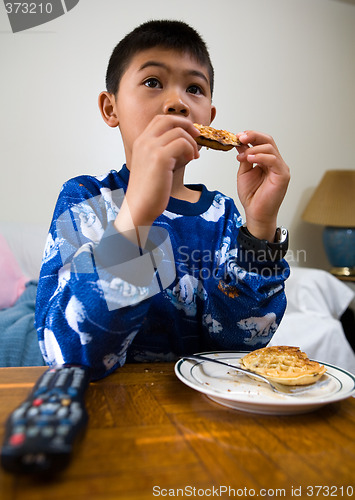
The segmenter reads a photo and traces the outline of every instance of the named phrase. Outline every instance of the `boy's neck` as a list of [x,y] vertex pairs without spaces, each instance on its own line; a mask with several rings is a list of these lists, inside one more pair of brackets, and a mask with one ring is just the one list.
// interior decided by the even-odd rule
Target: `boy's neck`
[[185,186],[184,185],[181,189],[181,190],[174,192],[173,190],[171,193],[171,197],[172,197],[179,200],[186,201],[192,203],[197,203],[199,200],[201,195],[201,191],[194,190],[189,188]]
[[171,197],[183,201],[187,201],[191,203],[195,203],[199,201],[201,195],[200,191],[193,190],[184,185],[183,179],[184,175],[184,169],[180,169],[174,173],[173,184],[171,192]]

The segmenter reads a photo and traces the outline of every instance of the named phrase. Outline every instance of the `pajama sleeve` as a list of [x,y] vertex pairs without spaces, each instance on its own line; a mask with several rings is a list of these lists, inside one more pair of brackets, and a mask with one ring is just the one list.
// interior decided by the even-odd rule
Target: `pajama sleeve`
[[[36,326],[41,350],[47,364],[77,363],[91,367],[93,378],[100,378],[125,363],[127,350],[139,330],[150,305],[151,298],[162,290],[162,280],[157,279],[157,266],[169,256],[168,242],[164,237],[164,231],[157,227],[150,237],[150,249],[142,250],[116,231],[112,225],[124,196],[123,188],[113,191],[104,188],[99,190],[85,178],[85,185],[78,179],[71,180],[63,186],[56,205],[44,253],[38,288],[36,306]],[[176,276],[164,273],[165,284]]]

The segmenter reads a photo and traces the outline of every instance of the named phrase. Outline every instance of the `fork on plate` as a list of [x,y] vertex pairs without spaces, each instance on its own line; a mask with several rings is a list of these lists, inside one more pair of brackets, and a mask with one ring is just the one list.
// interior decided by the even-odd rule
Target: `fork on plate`
[[308,391],[313,388],[313,385],[303,386],[290,386],[275,382],[272,382],[266,377],[235,365],[219,360],[205,356],[197,354],[182,356],[182,359],[187,360],[201,361],[206,362],[210,362],[226,366],[232,369],[245,374],[253,378],[261,381],[267,383],[274,392],[285,395],[296,395],[301,394]]

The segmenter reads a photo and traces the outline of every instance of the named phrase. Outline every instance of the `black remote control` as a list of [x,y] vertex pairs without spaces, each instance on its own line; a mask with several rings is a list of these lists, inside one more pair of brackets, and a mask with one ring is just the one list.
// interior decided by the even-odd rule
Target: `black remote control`
[[75,443],[81,432],[85,430],[88,419],[84,397],[90,378],[90,373],[87,367],[75,365],[61,365],[47,369],[38,380],[28,398],[12,412],[7,421],[4,441],[1,453],[1,465],[7,471],[13,473],[55,473],[62,470],[69,463]]

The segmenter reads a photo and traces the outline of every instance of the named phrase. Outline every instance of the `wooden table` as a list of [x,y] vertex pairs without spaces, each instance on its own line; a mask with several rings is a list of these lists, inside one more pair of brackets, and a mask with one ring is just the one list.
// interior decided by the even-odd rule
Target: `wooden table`
[[[245,413],[220,406],[198,392],[187,387],[176,378],[172,363],[127,365],[105,379],[91,384],[87,392],[87,405],[90,417],[87,433],[70,465],[60,476],[50,481],[39,481],[29,477],[16,477],[0,471],[0,500],[62,499],[66,500],[99,499],[103,500],[202,497],[261,498],[322,498],[327,497],[350,498],[349,492],[355,497],[355,399],[351,398],[308,414],[293,416],[265,416]],[[0,368],[0,440],[4,431],[3,425],[8,415],[27,395],[33,384],[45,368]]]

